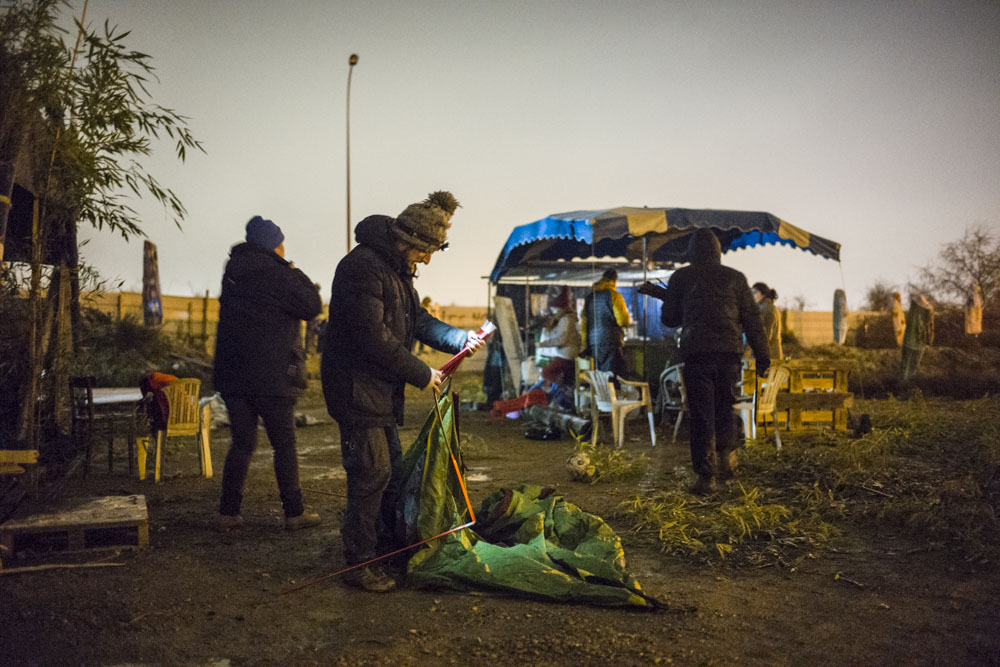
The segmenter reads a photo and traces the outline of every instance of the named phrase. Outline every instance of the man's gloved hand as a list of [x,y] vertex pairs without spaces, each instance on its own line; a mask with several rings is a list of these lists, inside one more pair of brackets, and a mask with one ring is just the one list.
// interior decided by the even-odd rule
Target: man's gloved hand
[[762,378],[766,378],[770,365],[769,361],[765,363],[761,363],[758,361],[756,365],[756,373],[758,377]]
[[662,301],[666,298],[667,289],[659,285],[654,284],[648,281],[646,281],[637,288],[638,293],[654,297]]

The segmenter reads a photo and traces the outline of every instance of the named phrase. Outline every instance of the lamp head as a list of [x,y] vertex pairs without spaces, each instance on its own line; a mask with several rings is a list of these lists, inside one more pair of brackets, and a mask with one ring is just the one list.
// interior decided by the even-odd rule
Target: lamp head
[[349,58],[349,66],[353,67],[354,66],[358,63],[359,58],[357,54],[351,54]]

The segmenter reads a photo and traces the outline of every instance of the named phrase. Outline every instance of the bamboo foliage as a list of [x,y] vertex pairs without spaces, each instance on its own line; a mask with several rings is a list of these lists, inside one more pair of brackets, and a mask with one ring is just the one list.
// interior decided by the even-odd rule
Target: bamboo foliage
[[[67,268],[71,286],[73,320],[79,322],[79,294],[77,225],[82,222],[126,237],[145,236],[130,197],[151,197],[164,206],[178,228],[186,213],[180,198],[145,169],[142,159],[151,154],[158,141],[169,141],[178,159],[184,161],[189,150],[203,150],[187,126],[187,119],[172,109],[153,103],[151,87],[157,80],[150,55],[127,46],[128,32],[106,22],[96,29],[85,22],[86,2],[82,19],[76,20],[72,43],[66,43],[67,32],[59,26],[61,13],[70,6],[63,0],[29,0],[0,10],[0,161],[15,164],[14,180],[34,193],[38,212],[32,235],[32,267],[29,294],[31,323],[27,330],[30,367],[15,387],[4,383],[4,391],[17,389],[23,408],[18,430],[20,438],[33,439],[38,382],[43,374],[40,325],[42,321],[39,304],[42,289],[41,263],[53,256]],[[59,322],[60,331],[66,331],[66,322]]]
[[151,196],[167,208],[178,226],[186,212],[178,196],[146,171],[140,159],[152,153],[154,141],[162,138],[172,142],[175,155],[183,162],[189,149],[203,150],[187,126],[185,116],[153,102],[149,86],[157,80],[150,55],[129,48],[126,43],[129,33],[107,23],[97,30],[76,20],[80,38],[79,56],[65,41],[65,32],[57,26],[61,0],[37,0],[12,7],[0,17],[0,63],[3,67],[0,91],[0,152],[15,152],[20,146],[33,153],[53,157],[46,190],[40,194],[45,203],[73,212],[76,219],[126,236],[143,235],[134,209],[127,204],[127,196]]

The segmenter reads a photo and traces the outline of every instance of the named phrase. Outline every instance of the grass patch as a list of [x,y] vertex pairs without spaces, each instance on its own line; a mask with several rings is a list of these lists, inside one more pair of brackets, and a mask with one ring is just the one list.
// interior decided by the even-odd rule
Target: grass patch
[[626,450],[603,446],[595,446],[590,442],[577,436],[570,458],[581,457],[587,461],[586,470],[583,474],[573,476],[576,481],[583,481],[592,484],[634,479],[642,476],[649,464],[649,457],[644,453],[637,455],[630,453]]
[[661,544],[662,551],[709,560],[725,560],[736,555],[738,561],[750,564],[765,564],[775,560],[782,561],[795,551],[800,558],[804,551],[827,543],[840,532],[835,526],[823,519],[825,515],[838,514],[842,509],[831,493],[817,487],[795,486],[787,503],[770,502],[765,491],[757,487],[748,487],[740,483],[729,488],[721,500],[701,500],[682,490],[668,490],[647,498],[638,498],[620,505],[635,532],[654,534]]
[[779,453],[770,442],[759,442],[740,452],[739,482],[704,501],[677,489],[628,502],[621,506],[635,531],[655,535],[667,552],[693,555],[709,560],[741,555],[743,562],[760,563],[772,559],[797,558],[830,542],[848,523],[886,535],[898,535],[932,547],[952,549],[973,562],[998,562],[1000,556],[1000,402],[995,397],[969,401],[927,401],[918,393],[909,400],[865,401],[855,409],[870,413],[875,430],[859,439],[828,431],[782,439],[786,445]]

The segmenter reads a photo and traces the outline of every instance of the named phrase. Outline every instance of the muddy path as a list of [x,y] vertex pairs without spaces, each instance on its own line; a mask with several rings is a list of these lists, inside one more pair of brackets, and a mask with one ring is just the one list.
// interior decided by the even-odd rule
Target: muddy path
[[[830,548],[794,565],[757,568],[705,565],[662,553],[648,536],[631,534],[617,511],[619,502],[656,489],[661,478],[688,461],[686,443],[670,444],[667,429],[651,456],[650,473],[633,483],[587,485],[570,481],[563,465],[571,446],[567,440],[540,442],[523,439],[521,424],[508,420],[490,421],[485,413],[463,412],[462,431],[482,436],[488,448],[466,460],[474,474],[469,490],[475,504],[498,487],[524,483],[555,484],[567,500],[606,518],[622,537],[630,569],[649,593],[667,603],[671,609],[654,613],[550,603],[477,594],[403,589],[383,595],[360,592],[331,579],[282,596],[282,589],[334,572],[343,566],[338,535],[346,492],[337,431],[314,390],[298,407],[321,422],[298,430],[302,482],[307,502],[325,518],[320,528],[285,533],[265,435],[255,455],[244,499],[245,527],[221,536],[212,530],[228,437],[225,429],[212,432],[215,479],[200,479],[195,444],[171,445],[164,458],[165,481],[160,485],[129,479],[122,471],[109,476],[99,458],[89,479],[71,478],[61,492],[69,497],[143,493],[148,500],[151,548],[142,552],[91,554],[89,560],[104,558],[121,566],[0,576],[0,665],[121,664],[467,664],[484,660],[499,664],[681,664],[686,665],[999,664],[1000,573],[971,564],[949,552],[887,534],[849,531]],[[402,441],[411,441],[430,406],[429,396],[412,392]],[[648,451],[643,421],[631,425],[627,448]],[[67,562],[59,555],[32,562]]]

